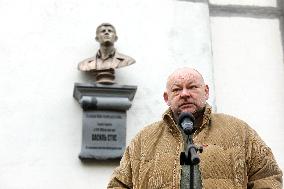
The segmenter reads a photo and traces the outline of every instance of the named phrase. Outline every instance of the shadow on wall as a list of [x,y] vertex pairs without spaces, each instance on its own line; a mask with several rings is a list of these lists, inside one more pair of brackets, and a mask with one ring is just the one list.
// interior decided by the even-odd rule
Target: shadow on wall
[[95,166],[97,167],[98,165],[102,167],[117,167],[119,165],[120,161],[120,159],[115,159],[103,160],[87,159],[82,159],[81,162],[82,165],[85,166],[89,167],[91,166]]

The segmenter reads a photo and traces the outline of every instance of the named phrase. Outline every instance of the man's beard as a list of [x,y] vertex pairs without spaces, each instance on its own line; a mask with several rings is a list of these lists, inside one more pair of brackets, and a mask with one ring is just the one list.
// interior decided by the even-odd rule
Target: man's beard
[[[189,113],[192,113],[195,118],[197,118],[201,116],[203,116],[204,111],[205,107],[205,104],[203,107],[199,107],[193,102],[189,102],[187,103],[182,103],[179,107],[179,108],[184,105],[189,104],[191,104],[195,106],[196,107],[195,111]],[[178,111],[177,112],[173,112],[173,114],[176,120],[178,120],[179,117],[182,112],[189,112],[189,111],[178,109]]]

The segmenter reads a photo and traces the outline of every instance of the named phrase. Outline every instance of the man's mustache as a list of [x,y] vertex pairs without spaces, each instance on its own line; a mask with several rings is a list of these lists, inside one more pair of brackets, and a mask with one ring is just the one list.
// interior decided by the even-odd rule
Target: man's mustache
[[178,105],[178,107],[180,107],[186,105],[196,105],[196,103],[191,101],[185,101],[187,102],[183,102]]

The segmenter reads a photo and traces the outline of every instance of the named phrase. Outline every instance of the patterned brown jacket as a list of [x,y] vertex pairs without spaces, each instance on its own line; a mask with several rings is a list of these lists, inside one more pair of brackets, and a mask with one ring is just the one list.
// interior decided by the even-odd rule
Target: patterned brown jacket
[[[278,189],[282,188],[282,173],[275,160],[271,151],[252,128],[251,128],[244,122],[234,117],[222,114],[211,113],[211,108],[208,104],[205,109],[201,128],[194,133],[194,143],[198,145],[202,145],[204,149],[200,156],[201,160],[200,167],[203,188],[208,189],[242,189],[246,188],[261,189]],[[118,168],[116,168],[109,183],[108,188],[161,189],[159,188],[175,189],[180,188],[181,171],[180,158],[180,154],[184,147],[183,137],[181,131],[177,127],[173,119],[171,111],[167,110],[163,116],[163,120],[152,124],[141,131],[132,141],[126,150]]]

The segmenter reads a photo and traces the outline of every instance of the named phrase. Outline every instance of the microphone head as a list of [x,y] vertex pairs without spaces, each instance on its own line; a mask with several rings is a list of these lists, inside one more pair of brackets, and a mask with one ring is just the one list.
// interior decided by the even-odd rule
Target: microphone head
[[179,125],[183,130],[186,135],[192,134],[194,133],[196,128],[194,128],[194,123],[195,119],[193,115],[191,113],[187,112],[182,112],[179,117],[178,123]]
[[183,112],[179,115],[178,124],[181,125],[181,124],[185,118],[187,118],[192,122],[194,123],[195,119],[192,113],[188,112]]

